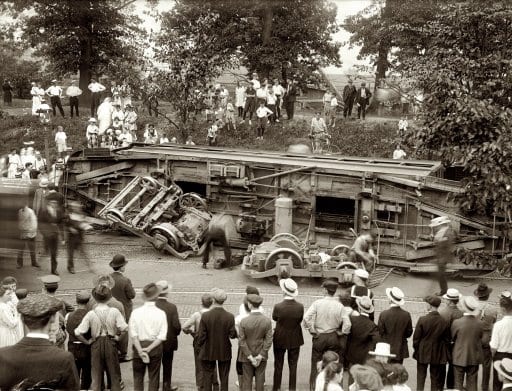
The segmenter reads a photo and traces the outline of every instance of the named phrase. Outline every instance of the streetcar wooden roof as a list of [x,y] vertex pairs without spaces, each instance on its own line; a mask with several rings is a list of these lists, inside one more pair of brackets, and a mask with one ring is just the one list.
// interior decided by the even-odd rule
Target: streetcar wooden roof
[[136,158],[162,157],[166,155],[172,156],[172,160],[193,161],[212,161],[216,162],[227,161],[244,164],[274,165],[296,167],[308,167],[333,171],[340,171],[364,173],[389,174],[395,176],[422,178],[429,176],[437,172],[443,165],[438,161],[416,160],[397,160],[381,158],[367,158],[331,155],[318,155],[263,151],[257,150],[228,149],[219,147],[199,146],[190,146],[178,144],[151,145],[139,144],[134,144],[130,147],[114,150],[113,155]]

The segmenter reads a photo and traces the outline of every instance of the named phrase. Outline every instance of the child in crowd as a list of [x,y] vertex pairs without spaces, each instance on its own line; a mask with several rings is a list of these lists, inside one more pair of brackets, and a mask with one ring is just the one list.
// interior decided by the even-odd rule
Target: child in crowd
[[266,129],[266,126],[268,121],[268,117],[274,113],[271,110],[266,107],[264,102],[260,102],[260,104],[257,110],[256,109],[256,114],[258,123],[257,128],[257,140],[263,140],[263,136]]
[[326,374],[325,370],[328,365],[332,363],[339,363],[339,356],[336,352],[332,351],[327,351],[322,355],[322,360],[317,363],[317,367],[318,373],[315,383],[315,391],[323,391],[326,379]]
[[90,139],[93,134],[96,135],[100,134],[99,133],[99,129],[97,125],[97,122],[95,118],[90,118],[88,122],[88,125],[86,129],[86,138],[87,144],[89,148],[90,143]]
[[393,153],[393,159],[396,160],[400,160],[405,158],[406,156],[406,154],[404,150],[402,149],[400,144],[399,143]]
[[235,110],[230,98],[228,98],[228,102],[226,108],[225,116],[225,120],[227,125],[227,129],[230,130],[231,126],[232,126],[235,131],[236,129],[235,114]]
[[148,124],[144,133],[144,143],[149,144],[157,144],[159,140],[158,134],[153,124]]
[[219,121],[217,120],[216,122],[211,125],[208,129],[207,134],[208,145],[212,146],[217,145],[217,138],[219,127],[218,125]]
[[99,146],[98,139],[98,135],[94,133],[92,135],[91,133],[87,141],[87,147],[90,148],[96,148]]
[[399,364],[392,364],[391,369],[392,370],[391,381],[393,385],[393,391],[411,391],[410,387],[405,383],[408,381],[409,377],[408,373],[406,369],[403,365]]
[[169,143],[169,140],[166,133],[164,133],[160,138],[159,143],[162,144]]
[[193,140],[191,135],[189,135],[186,140],[186,143],[184,144],[188,145],[192,145],[192,146],[196,145]]
[[57,131],[55,135],[55,140],[57,151],[59,157],[62,157],[65,152],[67,148],[66,142],[67,138],[67,136],[65,132],[64,131],[62,126],[57,126]]

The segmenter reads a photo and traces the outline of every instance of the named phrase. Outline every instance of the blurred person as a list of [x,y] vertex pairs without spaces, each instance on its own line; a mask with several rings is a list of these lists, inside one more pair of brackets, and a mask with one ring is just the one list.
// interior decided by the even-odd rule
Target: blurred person
[[323,106],[323,114],[325,118],[329,118],[330,116],[330,103],[333,95],[330,89],[326,89],[326,90],[322,98]]
[[[121,373],[117,349],[115,341],[119,339],[119,334],[126,332],[128,325],[120,312],[116,309],[108,306],[106,303],[111,297],[111,292],[109,288],[104,285],[99,285],[93,289],[92,294],[97,304],[95,308],[87,313],[76,328],[74,332],[77,339],[84,344],[91,346],[91,370],[92,384],[91,388],[94,390],[101,390],[101,385],[103,381],[103,373],[106,372],[110,382],[110,390],[115,391],[121,391]],[[84,336],[90,333],[90,339]]]
[[71,80],[71,84],[66,90],[66,94],[69,98],[70,110],[70,114],[71,118],[73,118],[74,110],[75,112],[77,117],[79,117],[79,97],[82,93],[82,90],[78,87],[76,85],[76,80]]
[[[90,344],[82,342],[76,337],[75,332],[76,328],[80,325],[83,319],[88,312],[87,305],[92,295],[87,291],[81,291],[76,294],[76,300],[77,308],[73,311],[67,314],[65,318],[65,324],[68,335],[68,351],[73,354],[75,363],[80,380],[80,389],[88,390],[91,385],[91,348]],[[91,335],[90,330],[82,336],[88,341],[91,340]]]
[[219,374],[220,388],[221,391],[228,391],[229,374],[232,356],[232,349],[230,340],[237,337],[235,326],[234,316],[222,307],[227,298],[226,294],[222,289],[214,288],[211,292],[214,302],[210,310],[202,314],[199,327],[198,336],[198,345],[200,349],[200,357],[202,361],[203,375],[203,391],[212,391],[212,387],[213,373],[217,364]]
[[178,387],[172,385],[172,369],[174,353],[178,348],[178,337],[181,331],[181,326],[176,305],[172,303],[168,300],[168,296],[169,292],[172,288],[166,280],[156,282],[156,285],[162,290],[156,301],[156,307],[165,312],[167,321],[167,333],[166,340],[163,342],[162,365],[163,380],[162,391],[174,391],[178,389]]
[[[107,129],[111,128],[112,122],[112,117],[113,107],[111,102],[111,98],[106,97],[103,101],[96,109],[97,113],[98,125],[99,130],[98,135],[104,134],[107,130]],[[91,107],[91,117],[94,117],[94,113]]]
[[427,314],[419,318],[416,325],[413,337],[413,358],[417,360],[417,391],[423,391],[427,373],[427,369],[430,367],[430,375],[431,391],[443,391],[444,387],[446,370],[449,354],[449,347],[451,343],[450,326],[449,322],[439,314],[438,309],[441,304],[441,299],[435,296],[428,296],[424,298],[427,309]]
[[173,136],[170,141],[171,144],[178,144],[178,140],[177,138]]
[[36,150],[34,153],[34,169],[40,174],[46,172],[47,168],[47,160],[42,157],[41,152]]
[[451,225],[451,222],[447,216],[441,216],[432,219],[429,225],[433,233],[433,241],[435,244],[435,248],[438,268],[437,273],[437,277],[440,287],[440,291],[436,294],[440,296],[446,294],[448,287],[446,276],[446,265],[454,261],[454,246],[455,234]]
[[20,332],[19,327],[19,315],[17,311],[13,311],[13,307],[7,303],[11,300],[9,292],[11,291],[2,285],[0,288],[0,348],[16,344],[23,336]]
[[489,297],[493,290],[484,283],[480,283],[474,293],[474,295],[478,300],[480,307],[480,319],[483,324],[483,334],[482,343],[483,355],[481,391],[488,391],[490,379],[492,363],[492,354],[490,345],[491,335],[493,327],[497,320],[498,314],[498,310],[488,301]]
[[238,117],[240,118],[242,117],[245,104],[245,94],[246,90],[245,86],[240,83],[238,80],[236,85],[235,92],[235,105],[237,109],[238,113]]
[[144,380],[146,368],[148,372],[149,384],[148,389],[152,391],[158,391],[160,382],[160,371],[163,352],[163,344],[166,340],[167,333],[168,329],[167,320],[165,312],[156,306],[156,301],[159,295],[162,291],[162,288],[154,283],[150,283],[143,287],[143,295],[144,305],[134,310],[129,321],[129,331],[131,340],[133,344],[133,358],[132,365],[135,391],[144,391]]
[[57,130],[55,136],[55,140],[57,152],[59,157],[63,157],[63,155],[65,152],[67,148],[66,141],[67,143],[67,136],[65,132],[64,131],[62,126],[57,126]]
[[185,145],[189,145],[193,146],[196,145],[191,135],[189,135],[186,140]]
[[92,228],[89,224],[85,222],[85,217],[82,206],[78,201],[69,201],[68,206],[69,212],[66,217],[66,221],[67,241],[66,240],[67,248],[67,269],[70,274],[75,274],[74,261],[74,255],[75,251],[80,250],[85,258],[85,262],[88,264],[88,259],[83,247],[84,233]]
[[226,106],[225,119],[227,125],[227,129],[230,130],[232,126],[235,131],[236,129],[235,112],[234,107],[232,103],[230,98],[228,98],[228,101]]
[[[491,335],[491,339],[489,344],[493,355],[493,391],[499,391],[505,388],[502,377],[500,377],[497,371],[500,365],[500,361],[509,362],[512,358],[512,294],[508,291],[504,291],[499,300],[500,308],[503,318],[494,324]],[[506,383],[512,383],[512,376],[510,376]]]
[[134,141],[135,140],[137,139],[136,134],[138,128],[137,127],[137,118],[138,118],[137,114],[134,110],[133,106],[131,104],[127,104],[125,107],[125,114],[123,128],[127,128],[134,137]]
[[157,132],[154,126],[154,124],[148,124],[144,133],[144,143],[149,144],[157,144],[159,139],[158,137],[159,137]]
[[389,300],[389,304],[390,308],[381,312],[378,322],[379,332],[381,337],[381,341],[390,344],[392,353],[397,356],[390,359],[390,362],[402,364],[404,359],[409,357],[409,353],[407,339],[412,336],[413,329],[412,324],[411,314],[407,311],[401,308],[405,303],[405,296],[402,290],[396,287],[386,288],[386,294]]
[[402,116],[398,123],[398,133],[399,137],[404,137],[405,133],[407,132],[408,126],[407,116]]
[[12,106],[12,93],[14,89],[8,79],[4,79],[4,82],[2,86],[3,93],[3,97],[4,105]]
[[53,116],[56,116],[56,107],[58,108],[60,113],[62,117],[65,117],[64,111],[62,107],[61,98],[63,91],[61,87],[56,84],[57,80],[55,80],[55,79],[51,81],[51,85],[47,88],[45,92],[50,98],[51,105],[53,112]]
[[397,144],[396,148],[393,153],[393,159],[395,160],[399,160],[406,159],[404,158],[408,155],[405,152],[402,148],[400,144]]
[[41,100],[43,96],[44,98],[45,92],[43,88],[42,90],[40,83],[32,82],[31,85],[31,89],[30,93],[32,97],[32,115],[36,116],[39,115],[38,110],[41,104]]
[[118,137],[119,146],[122,147],[126,147],[130,146],[133,142],[133,137],[127,128],[123,129],[121,134]]
[[344,118],[350,118],[352,115],[352,111],[354,103],[357,93],[357,91],[351,79],[349,79],[348,84],[344,87],[343,92],[343,96],[344,108],[343,112]]
[[164,144],[169,143],[169,140],[166,133],[164,133],[160,136],[159,143],[160,144]]
[[57,260],[57,256],[59,236],[59,227],[62,223],[64,217],[57,200],[53,199],[48,199],[46,203],[42,208],[38,217],[38,225],[42,233],[45,248],[47,248],[50,254],[51,268],[51,273],[55,275],[59,275],[57,268],[58,264]]
[[30,200],[27,197],[25,206],[18,211],[18,227],[20,234],[20,246],[17,257],[17,268],[19,269],[23,267],[23,258],[25,247],[28,247],[30,255],[32,267],[38,268],[39,270],[40,267],[36,259],[36,240],[38,224],[36,213],[28,206]]
[[365,119],[366,112],[366,108],[368,105],[370,101],[370,99],[372,95],[369,89],[369,88],[366,87],[366,83],[362,82],[360,87],[356,92],[356,96],[355,100],[357,104],[358,110],[358,119]]
[[46,203],[46,197],[49,192],[48,185],[48,179],[45,177],[41,177],[39,180],[39,185],[37,189],[35,190],[33,202],[33,209],[37,216],[39,216],[39,214],[43,207]]
[[19,170],[22,169],[22,164],[21,160],[20,155],[18,155],[16,148],[12,148],[10,153],[7,158],[8,162],[7,177],[11,179],[14,179],[18,173]]
[[480,305],[475,297],[465,296],[460,299],[459,305],[463,311],[463,317],[453,321],[451,328],[451,334],[454,345],[453,346],[452,358],[454,367],[455,389],[463,390],[464,380],[466,380],[466,385],[465,389],[468,391],[477,391],[478,387],[478,375],[479,365],[483,363],[483,351],[482,346],[484,334],[483,329],[483,324],[479,318],[480,312]]
[[42,294],[34,294],[18,302],[18,310],[27,329],[27,335],[16,344],[12,346],[0,349],[0,388],[8,390],[18,387],[29,388],[37,384],[41,387],[47,386],[51,389],[59,389],[73,391],[79,391],[79,381],[73,355],[52,345],[48,339],[62,303],[53,297]]
[[91,92],[91,117],[95,116],[100,105],[100,103],[101,93],[106,90],[105,86],[104,86],[98,82],[94,79],[91,79],[88,88]]
[[314,389],[317,372],[317,363],[322,357],[323,353],[329,350],[336,352],[341,356],[344,356],[346,345],[346,337],[350,334],[351,324],[348,312],[335,295],[338,287],[338,282],[331,280],[325,280],[322,284],[325,296],[313,302],[304,315],[304,326],[310,333],[312,337],[311,370],[309,383],[312,390]]
[[[213,303],[213,296],[209,293],[204,293],[201,297],[201,309],[198,311],[193,313],[188,320],[183,324],[183,333],[192,335],[193,339],[193,345],[195,365],[195,372],[196,386],[199,390],[203,390],[203,373],[200,355],[200,348],[197,340],[200,322],[202,314],[210,309]],[[219,385],[216,368],[212,373],[212,384],[214,389],[218,389]]]
[[25,169],[22,171],[21,175],[21,179],[28,180],[30,180],[32,176],[32,170],[33,164],[29,162],[25,163]]
[[276,323],[273,338],[274,368],[273,386],[272,390],[277,391],[281,389],[282,373],[285,353],[287,352],[288,356],[289,375],[288,390],[292,391],[296,390],[297,368],[299,359],[300,349],[304,342],[301,325],[304,314],[304,307],[302,303],[295,301],[299,293],[296,282],[291,277],[278,281],[283,295],[283,301],[275,305],[272,312],[272,318]]

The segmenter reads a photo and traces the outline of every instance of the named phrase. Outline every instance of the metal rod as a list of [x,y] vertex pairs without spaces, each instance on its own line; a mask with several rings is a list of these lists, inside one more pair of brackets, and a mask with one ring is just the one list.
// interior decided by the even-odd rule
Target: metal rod
[[258,181],[267,179],[274,178],[292,173],[316,168],[316,166],[308,166],[306,167],[302,167],[294,169],[276,173],[252,179],[248,182],[250,183]]

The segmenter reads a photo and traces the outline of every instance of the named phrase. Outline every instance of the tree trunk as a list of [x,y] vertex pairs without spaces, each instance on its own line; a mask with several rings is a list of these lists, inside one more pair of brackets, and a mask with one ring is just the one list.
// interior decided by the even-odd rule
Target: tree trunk
[[273,14],[273,9],[271,4],[269,3],[264,4],[263,17],[262,42],[264,46],[265,46],[269,45],[271,38],[272,34]]
[[91,94],[88,88],[89,83],[92,76],[91,67],[92,47],[92,43],[90,39],[86,37],[81,43],[81,51],[79,69],[79,87],[83,92],[80,99],[82,104],[90,105],[91,101]]

